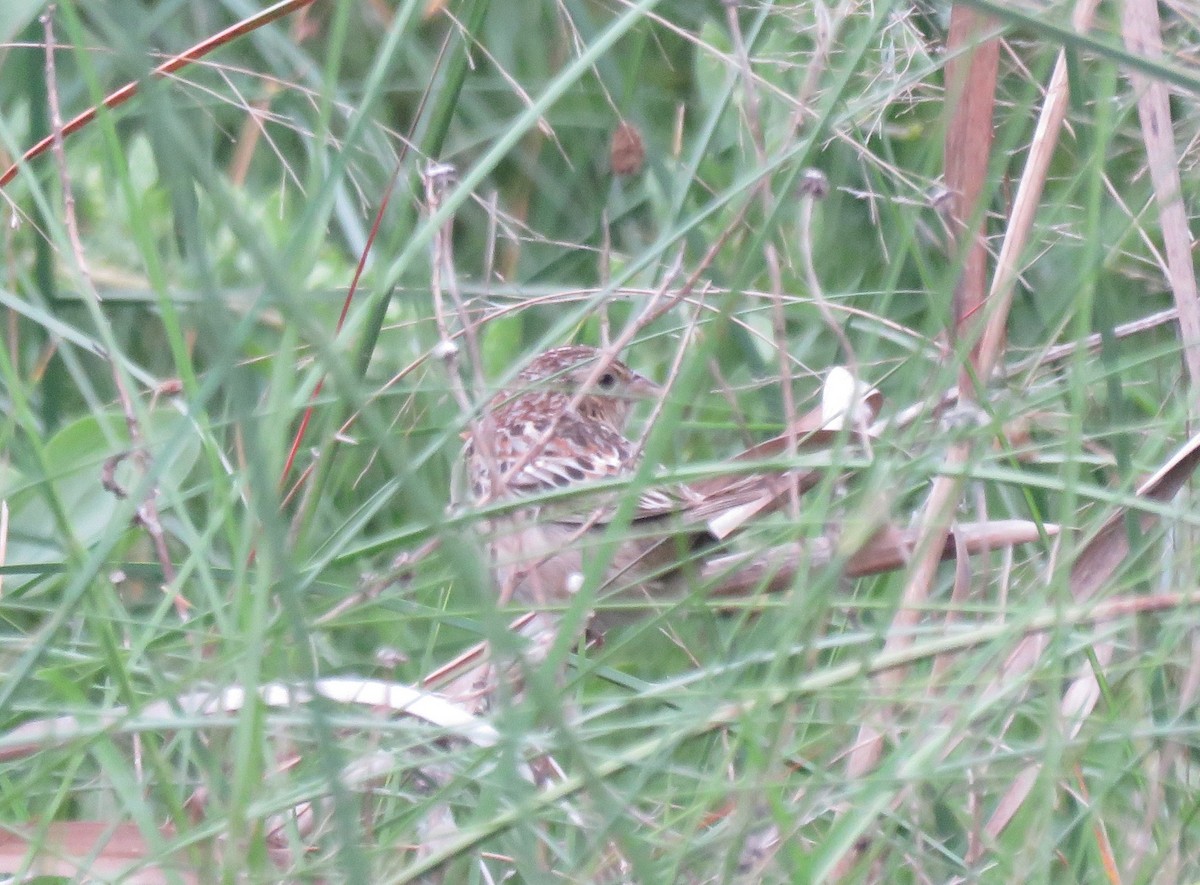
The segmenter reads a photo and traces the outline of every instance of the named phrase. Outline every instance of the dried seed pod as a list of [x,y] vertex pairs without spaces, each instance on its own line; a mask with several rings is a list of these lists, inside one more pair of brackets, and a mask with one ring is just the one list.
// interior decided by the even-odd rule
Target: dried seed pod
[[623,120],[617,127],[612,136],[610,148],[610,166],[613,173],[619,176],[634,176],[642,170],[645,159],[645,147],[639,130],[632,124]]
[[824,172],[815,168],[809,168],[802,173],[798,188],[800,195],[810,197],[816,201],[825,199],[829,195],[830,187],[828,179]]

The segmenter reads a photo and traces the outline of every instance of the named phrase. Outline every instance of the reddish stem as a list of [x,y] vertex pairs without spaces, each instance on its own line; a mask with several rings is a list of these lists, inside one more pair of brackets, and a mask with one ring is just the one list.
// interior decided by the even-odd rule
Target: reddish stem
[[[157,66],[150,72],[153,77],[165,77],[201,59],[216,49],[275,20],[311,4],[315,0],[282,0],[273,6],[230,27],[208,38]],[[22,164],[30,162],[51,148],[58,137],[64,138],[79,130],[96,118],[100,108],[112,109],[126,102],[139,91],[139,81],[131,81],[110,94],[101,103],[79,114],[63,126],[60,133],[51,133],[38,142],[24,153],[20,161],[15,162],[0,175],[0,187],[4,187],[15,178]]]

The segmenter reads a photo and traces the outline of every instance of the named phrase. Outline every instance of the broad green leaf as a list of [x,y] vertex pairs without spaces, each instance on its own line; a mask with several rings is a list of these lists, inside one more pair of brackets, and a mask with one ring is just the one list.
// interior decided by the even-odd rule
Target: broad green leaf
[[[50,500],[55,500],[69,522],[67,529],[75,541],[84,546],[96,542],[117,513],[119,501],[102,483],[107,461],[128,451],[128,437],[123,417],[115,412],[94,416],[88,415],[64,427],[46,444],[45,455],[49,475],[45,480],[11,473],[8,564],[59,562],[65,557],[68,543]],[[162,467],[158,482],[160,509],[165,508],[188,475],[199,453],[199,440],[192,436],[181,446],[173,458]],[[185,418],[173,410],[161,409],[153,413],[143,428],[151,458],[174,437]],[[131,457],[118,461],[111,476],[124,490],[133,491],[140,478]]]

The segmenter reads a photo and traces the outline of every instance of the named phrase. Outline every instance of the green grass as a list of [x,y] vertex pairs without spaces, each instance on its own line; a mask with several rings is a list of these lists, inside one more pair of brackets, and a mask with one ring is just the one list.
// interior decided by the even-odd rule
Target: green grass
[[[0,874],[42,870],[62,847],[92,849],[66,822],[100,822],[140,841],[126,873],[101,866],[113,851],[95,847],[95,877],[151,881],[164,866],[202,881],[722,881],[995,881],[1187,881],[1200,875],[1194,775],[1196,521],[1188,492],[1156,503],[1133,491],[1188,438],[1195,411],[1176,323],[1124,335],[1120,326],[1172,306],[1159,219],[1117,14],[1104,12],[1087,39],[1068,40],[1071,100],[1021,268],[998,377],[958,421],[937,407],[963,367],[965,347],[947,344],[961,262],[933,198],[944,180],[946,6],[750,5],[687,2],[456,4],[425,19],[421,4],[326,0],[243,35],[106,112],[27,165],[5,188],[0,239],[0,498],[6,509],[0,608],[0,831],[28,839],[42,867],[0,852]],[[938,569],[905,649],[886,648],[912,567],[854,580],[841,573],[848,549],[780,593],[718,603],[700,586],[581,652],[564,636],[518,697],[502,688],[469,736],[446,720],[329,699],[217,711],[195,694],[351,676],[410,685],[479,640],[515,647],[487,576],[474,510],[448,509],[462,434],[491,395],[540,348],[613,338],[639,323],[625,361],[671,388],[646,447],[669,479],[702,477],[816,404],[825,371],[848,362],[884,394],[888,429],[866,453],[846,442],[794,461],[827,470],[796,516],[764,518],[734,542],[741,552],[817,537],[861,540],[882,523],[915,524],[937,476],[961,476],[956,518],[1061,524],[1063,535]],[[53,83],[36,2],[0,10],[0,168],[51,131],[50,93],[68,119],[167,58],[251,14],[245,3],[58,3]],[[995,140],[985,191],[989,245],[998,250],[1069,13],[1060,3],[1003,10]],[[1140,68],[1171,83],[1174,135],[1189,221],[1197,185],[1196,23],[1163,6],[1166,59]],[[1125,510],[1134,554],[1081,597],[1078,563],[1107,517]],[[626,177],[609,171],[609,138],[627,120],[645,141],[645,167]],[[1100,699],[1075,723],[1062,706],[1072,679],[1094,673]],[[431,215],[422,176],[434,161],[457,172]],[[861,772],[850,763],[865,726],[883,735],[880,759]],[[1026,670],[1003,669],[1025,635],[1046,639]],[[798,185],[812,167],[828,177],[829,196],[809,204]],[[1013,784],[1031,778],[1007,825],[989,830]],[[1091,607],[1121,597],[1148,609],[1100,618]],[[56,716],[74,717],[66,734],[17,730]],[[290,472],[286,458],[309,405],[314,411]],[[337,319],[369,241],[344,328]],[[451,336],[456,359],[434,355]]]

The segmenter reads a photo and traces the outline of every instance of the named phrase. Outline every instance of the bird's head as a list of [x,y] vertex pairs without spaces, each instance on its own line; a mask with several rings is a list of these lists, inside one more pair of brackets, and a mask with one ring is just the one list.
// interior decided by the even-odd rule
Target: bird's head
[[618,360],[610,359],[601,370],[602,352],[590,346],[570,345],[551,349],[536,357],[518,374],[524,391],[552,390],[572,399],[582,392],[576,410],[584,418],[600,421],[619,431],[624,427],[630,407],[635,401],[653,396],[661,392],[659,387]]

